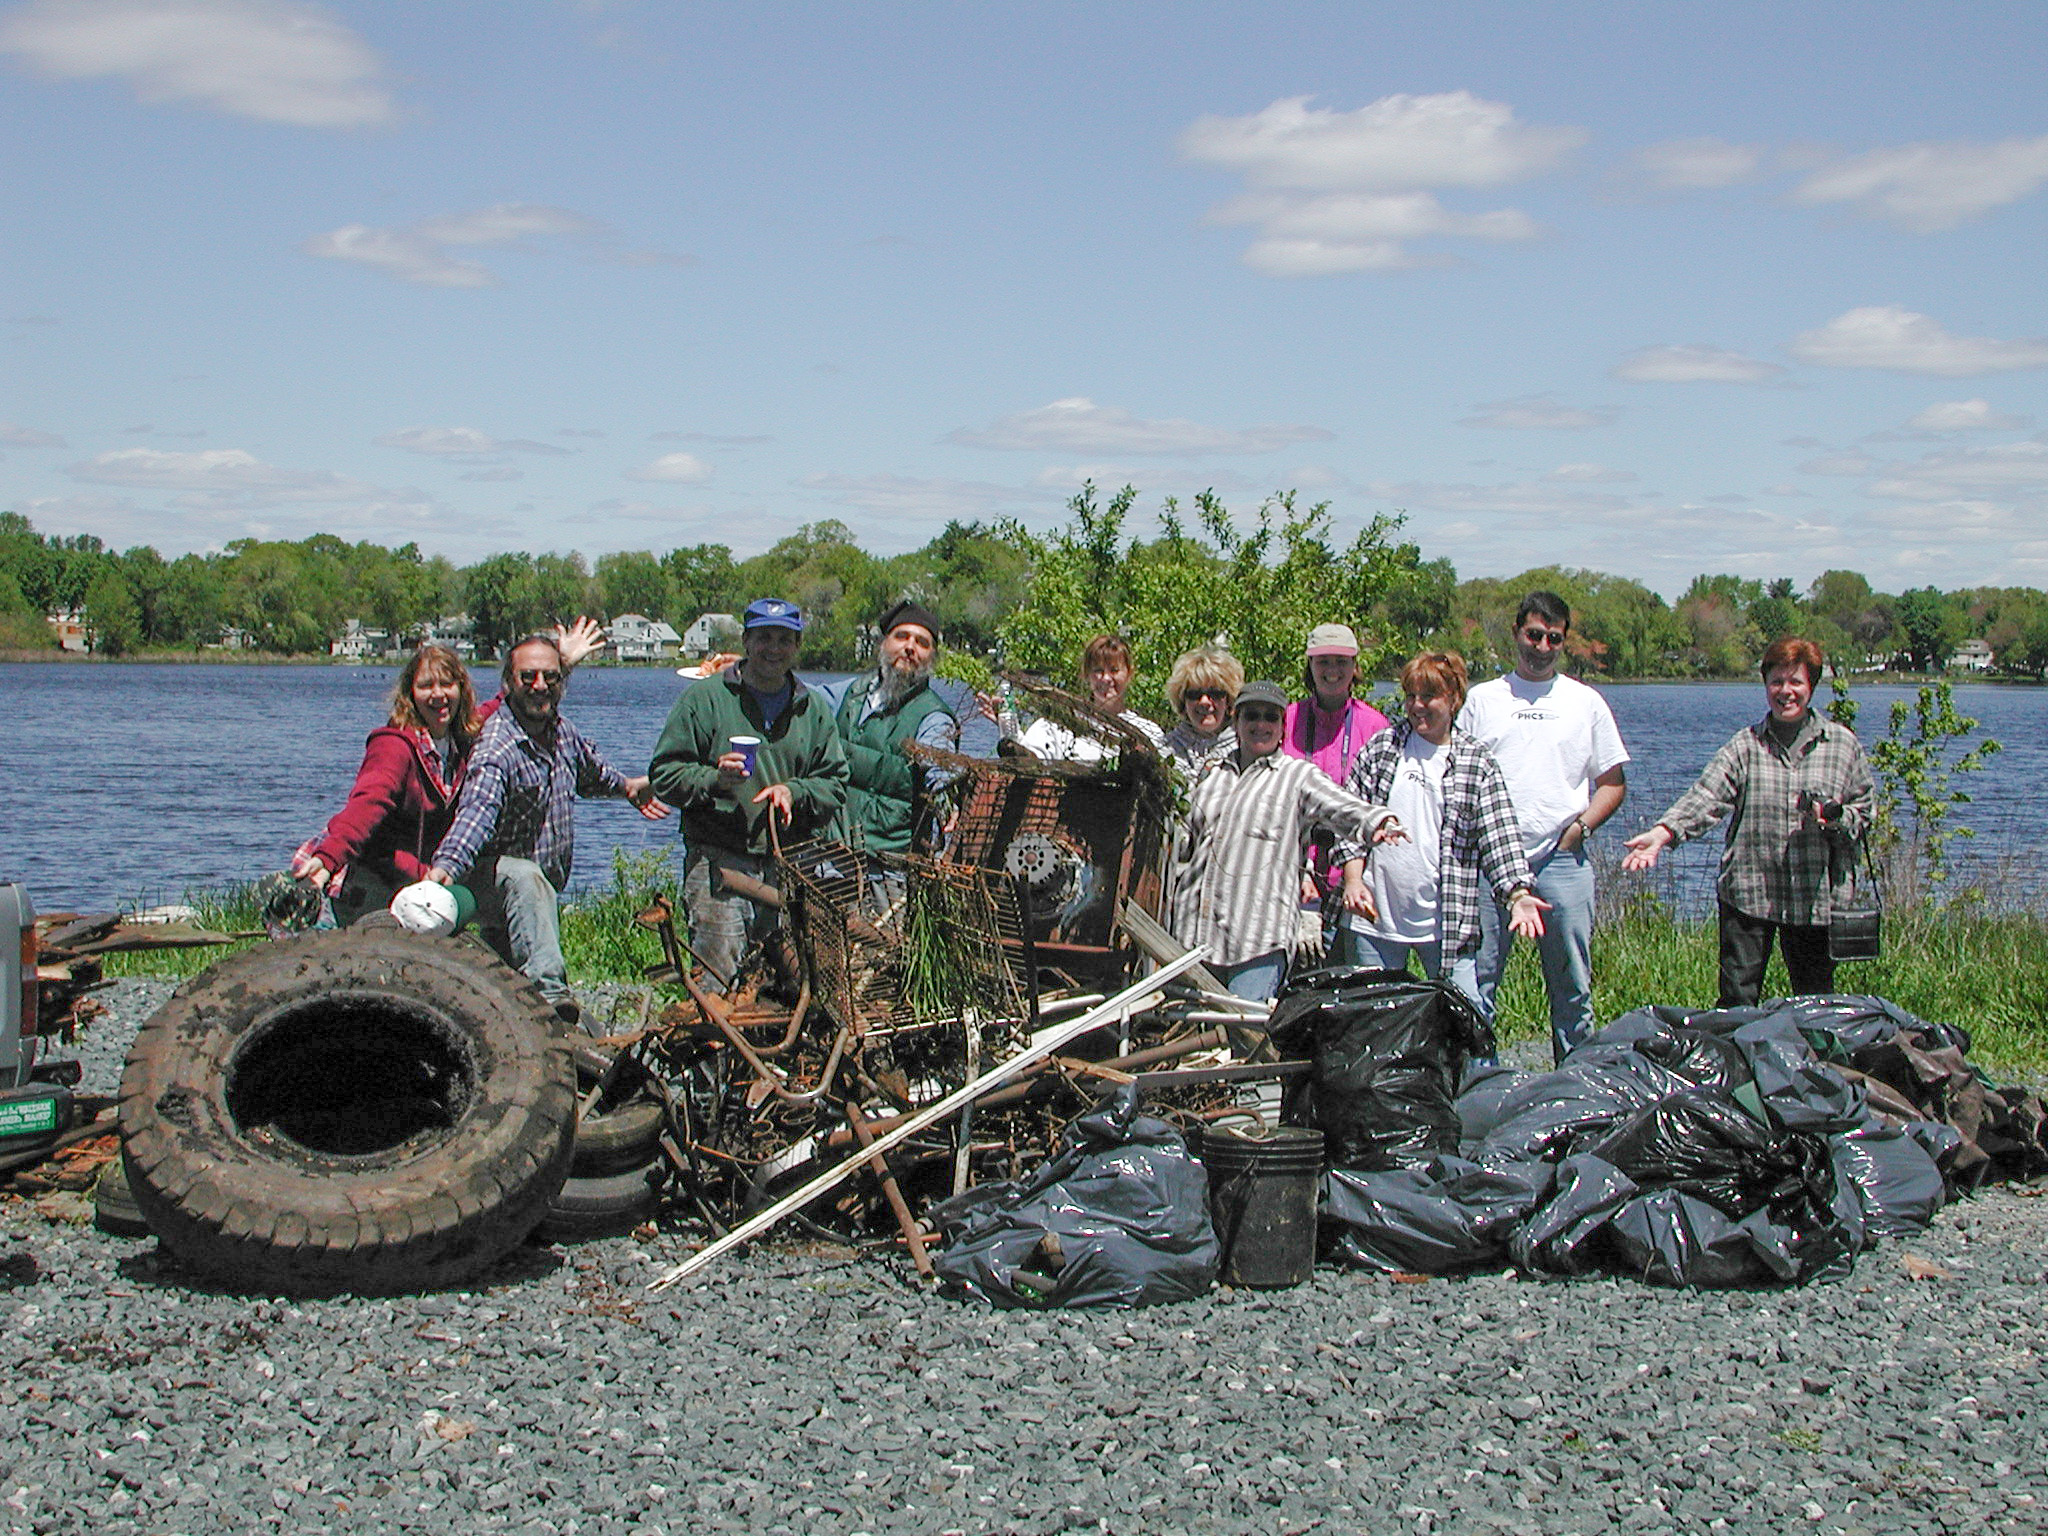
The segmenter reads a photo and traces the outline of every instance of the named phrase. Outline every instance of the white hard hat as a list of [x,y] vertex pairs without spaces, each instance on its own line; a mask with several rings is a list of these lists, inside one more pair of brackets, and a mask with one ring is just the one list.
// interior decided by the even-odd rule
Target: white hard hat
[[427,879],[405,887],[397,892],[391,903],[390,912],[410,932],[434,936],[446,936],[454,931],[458,921],[458,903],[451,888]]

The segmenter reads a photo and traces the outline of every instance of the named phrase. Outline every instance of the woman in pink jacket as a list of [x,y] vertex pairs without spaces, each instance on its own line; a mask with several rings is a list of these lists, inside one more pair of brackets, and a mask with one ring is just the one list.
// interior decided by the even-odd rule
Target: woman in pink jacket
[[298,851],[291,874],[328,892],[337,922],[345,927],[388,905],[396,890],[426,877],[437,846],[451,821],[470,746],[481,727],[469,671],[451,649],[424,645],[402,666],[393,693],[388,724],[370,733],[361,767],[343,809],[330,821],[324,834]]
[[[1381,711],[1352,695],[1359,678],[1357,635],[1349,626],[1333,622],[1315,626],[1306,642],[1303,684],[1308,696],[1286,706],[1282,750],[1289,756],[1309,761],[1337,785],[1347,785],[1368,740],[1389,728],[1389,720]],[[1310,864],[1302,879],[1303,924],[1299,939],[1311,954],[1316,953],[1315,934],[1320,931],[1325,947],[1332,940],[1341,904],[1342,870],[1329,839],[1319,836],[1310,847]]]

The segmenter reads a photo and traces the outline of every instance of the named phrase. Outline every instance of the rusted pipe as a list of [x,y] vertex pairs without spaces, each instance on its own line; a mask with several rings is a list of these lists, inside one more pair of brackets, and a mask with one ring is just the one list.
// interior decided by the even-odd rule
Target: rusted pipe
[[[922,1232],[912,1215],[895,1176],[889,1168],[885,1155],[876,1154],[868,1164],[880,1182],[885,1198],[898,1222],[919,1276],[928,1280],[933,1277],[933,1266],[925,1247]],[[859,1107],[849,1099],[842,1106],[853,1136],[863,1148],[871,1146],[874,1138]]]

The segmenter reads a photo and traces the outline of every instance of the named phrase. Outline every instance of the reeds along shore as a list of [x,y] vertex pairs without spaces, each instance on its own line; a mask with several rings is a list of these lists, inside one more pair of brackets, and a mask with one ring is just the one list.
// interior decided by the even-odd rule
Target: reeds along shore
[[[2039,908],[1992,900],[1978,886],[1936,890],[1887,909],[1884,959],[1840,967],[1836,984],[1843,991],[1881,995],[1917,1015],[1962,1026],[1973,1036],[1973,1058],[1994,1076],[2048,1086],[2048,917]],[[1595,1016],[1603,1022],[1647,1003],[1709,1008],[1716,997],[1717,930],[1714,919],[1677,915],[1654,887],[1605,871],[1594,945]],[[576,893],[564,903],[563,938],[571,976],[580,982],[638,983],[645,967],[661,959],[654,936],[631,921],[657,891],[667,891],[681,910],[678,874],[666,853],[615,854],[610,884]],[[1547,1038],[1547,1011],[1533,945],[1518,944],[1499,998],[1502,1042]],[[184,950],[108,956],[108,975],[190,975],[210,965],[220,952]],[[242,933],[259,927],[248,887],[193,896],[208,926]],[[1781,961],[1773,956],[1764,995],[1782,995],[1789,986]]]

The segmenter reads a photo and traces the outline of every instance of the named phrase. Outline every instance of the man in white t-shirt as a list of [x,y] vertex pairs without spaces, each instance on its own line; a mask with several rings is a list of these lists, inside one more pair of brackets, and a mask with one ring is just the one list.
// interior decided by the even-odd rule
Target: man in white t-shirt
[[[1593,868],[1584,846],[1594,831],[1618,810],[1626,795],[1624,765],[1630,760],[1606,701],[1597,691],[1555,670],[1569,629],[1569,607],[1556,594],[1538,590],[1523,597],[1515,621],[1516,671],[1473,687],[1458,720],[1459,727],[1493,750],[1520,824],[1537,894],[1551,906],[1539,944],[1557,1060],[1593,1030],[1590,955],[1595,899]],[[1492,903],[1483,903],[1478,979],[1483,1010],[1490,1016],[1513,942],[1503,913]]]

